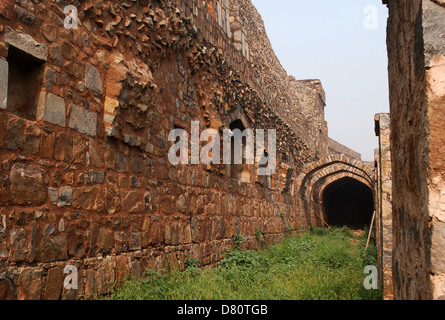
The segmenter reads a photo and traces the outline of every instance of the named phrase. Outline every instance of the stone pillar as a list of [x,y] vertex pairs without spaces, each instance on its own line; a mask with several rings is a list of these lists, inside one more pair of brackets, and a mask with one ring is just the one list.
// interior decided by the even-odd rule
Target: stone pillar
[[[374,170],[374,192],[375,214],[375,238],[377,250],[378,258],[378,262],[382,261],[383,251],[382,238],[381,215],[381,200],[380,169],[380,149],[375,149],[374,154],[375,165]],[[382,288],[383,286],[383,270],[379,264],[379,277],[378,275],[379,283],[379,287]]]
[[391,118],[391,151],[393,159],[393,202],[394,250],[393,255],[394,293],[395,299],[405,300],[432,299],[445,299],[445,157],[445,39],[444,35],[445,23],[445,0],[417,0],[413,1],[393,0],[383,0],[388,5],[389,13],[387,34],[390,106]]
[[376,216],[378,223],[377,235],[378,239],[379,262],[380,272],[382,283],[383,295],[385,300],[393,300],[392,265],[392,251],[393,247],[392,238],[392,173],[391,162],[390,139],[390,118],[389,114],[377,114],[375,117],[375,130],[376,134],[379,138],[379,149],[377,167],[378,167],[377,188],[377,204]]

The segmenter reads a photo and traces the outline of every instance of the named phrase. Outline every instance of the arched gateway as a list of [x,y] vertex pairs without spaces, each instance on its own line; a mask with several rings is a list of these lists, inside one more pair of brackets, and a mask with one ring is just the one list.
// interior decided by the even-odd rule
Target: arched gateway
[[354,229],[361,229],[366,226],[370,226],[374,208],[374,176],[372,168],[367,163],[342,155],[337,156],[330,156],[313,163],[307,164],[298,178],[300,187],[298,195],[302,203],[303,210],[308,224],[312,226],[347,226]]

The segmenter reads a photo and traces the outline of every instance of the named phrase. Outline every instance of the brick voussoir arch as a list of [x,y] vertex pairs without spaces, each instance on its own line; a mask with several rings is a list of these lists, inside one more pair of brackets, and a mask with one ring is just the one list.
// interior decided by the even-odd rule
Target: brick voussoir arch
[[367,173],[367,174],[371,179],[373,170],[368,165],[361,161],[354,159],[348,157],[343,155],[338,156],[330,156],[312,163],[307,164],[303,169],[302,172],[303,175],[306,176],[327,166],[329,166],[335,163],[341,163],[352,166]]
[[303,210],[309,225],[315,224],[319,224],[319,221],[324,221],[321,214],[319,206],[320,196],[327,186],[337,181],[346,177],[352,178],[364,184],[373,190],[374,180],[373,170],[370,166],[363,162],[355,159],[350,158],[344,155],[330,156],[315,162],[307,164],[298,178],[299,192],[300,199],[302,203]]

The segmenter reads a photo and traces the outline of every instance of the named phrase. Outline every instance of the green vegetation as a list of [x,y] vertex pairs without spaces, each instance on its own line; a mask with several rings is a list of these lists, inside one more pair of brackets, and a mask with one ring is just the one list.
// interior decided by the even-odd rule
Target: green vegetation
[[345,228],[330,230],[318,229],[293,237],[286,238],[281,244],[272,246],[258,251],[243,251],[238,248],[242,239],[239,234],[236,239],[237,249],[228,252],[218,268],[199,268],[199,261],[188,257],[185,263],[186,271],[173,271],[163,275],[147,269],[145,279],[130,279],[119,289],[107,298],[118,300],[283,300],[374,300],[382,298],[380,290],[364,290],[363,283],[365,279],[364,267],[368,265],[376,265],[376,250],[375,246],[365,250],[367,232],[358,236]]

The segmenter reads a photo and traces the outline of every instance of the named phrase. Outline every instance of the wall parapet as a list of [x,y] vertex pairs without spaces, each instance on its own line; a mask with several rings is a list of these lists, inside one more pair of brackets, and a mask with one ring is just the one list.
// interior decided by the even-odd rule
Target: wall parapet
[[343,154],[349,157],[355,159],[360,160],[362,159],[361,154],[349,148],[330,138],[328,140],[328,146],[330,154],[336,155],[340,155]]

